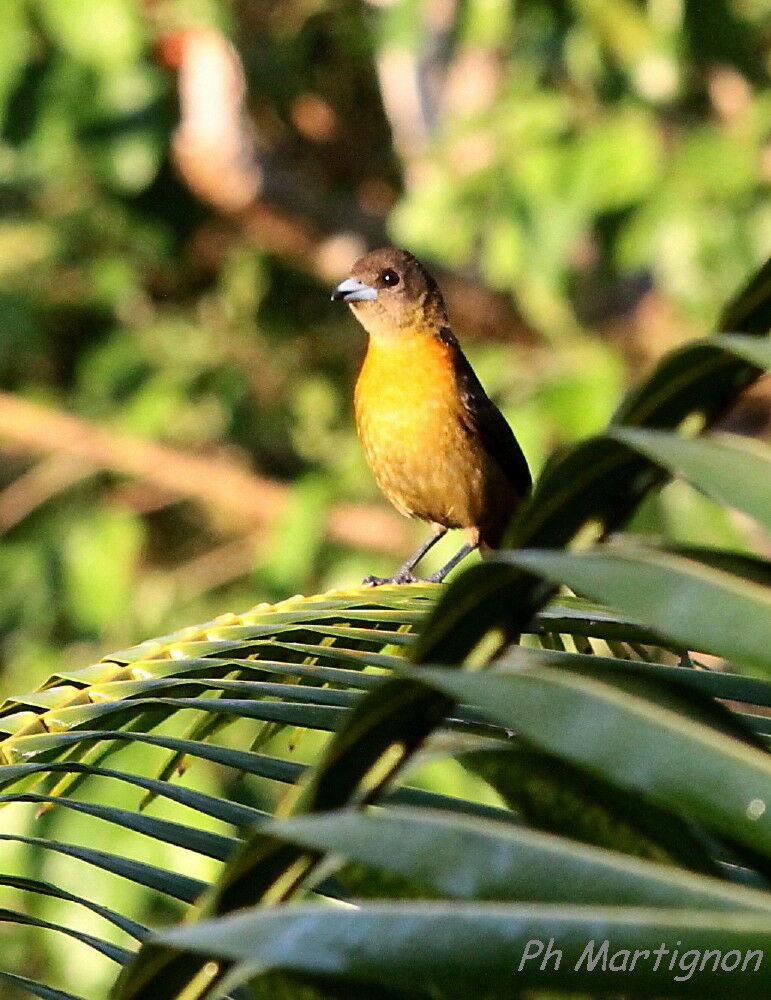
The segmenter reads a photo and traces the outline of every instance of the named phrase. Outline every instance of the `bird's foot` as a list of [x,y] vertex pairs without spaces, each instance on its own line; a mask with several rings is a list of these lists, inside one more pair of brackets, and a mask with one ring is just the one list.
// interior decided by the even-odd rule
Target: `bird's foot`
[[384,578],[372,575],[365,577],[362,582],[362,586],[375,586],[399,584],[406,584],[420,582],[426,582],[428,581],[414,577],[412,573],[408,571],[402,571],[389,578]]
[[446,576],[452,566],[445,566],[426,577],[419,577],[415,576],[410,572],[404,572],[398,573],[390,578],[383,578],[372,576],[368,576],[362,581],[363,585],[376,586],[386,584],[440,583],[444,582]]

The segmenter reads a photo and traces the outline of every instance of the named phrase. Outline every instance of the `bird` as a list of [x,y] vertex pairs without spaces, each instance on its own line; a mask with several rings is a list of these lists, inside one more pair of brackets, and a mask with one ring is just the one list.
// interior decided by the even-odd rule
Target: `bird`
[[[497,549],[512,515],[530,492],[532,481],[526,457],[506,420],[485,392],[452,331],[439,284],[418,259],[406,250],[389,247],[370,251],[353,264],[349,276],[332,291],[331,300],[345,302],[368,335],[368,347],[354,390],[355,424],[364,453],[379,488],[401,514],[430,523],[431,535],[389,578],[369,576],[362,582],[373,586],[390,583],[439,582],[473,549]],[[466,528],[468,541],[443,567],[426,578],[415,577],[413,570],[427,552],[449,529]]]

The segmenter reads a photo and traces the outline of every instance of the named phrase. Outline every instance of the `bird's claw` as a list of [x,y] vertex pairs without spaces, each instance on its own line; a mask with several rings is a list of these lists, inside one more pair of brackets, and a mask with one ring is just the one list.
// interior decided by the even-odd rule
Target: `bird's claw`
[[365,577],[362,582],[362,586],[375,586],[399,584],[406,584],[420,582],[426,582],[428,581],[414,577],[412,573],[408,571],[402,571],[389,578],[384,578],[372,575]]

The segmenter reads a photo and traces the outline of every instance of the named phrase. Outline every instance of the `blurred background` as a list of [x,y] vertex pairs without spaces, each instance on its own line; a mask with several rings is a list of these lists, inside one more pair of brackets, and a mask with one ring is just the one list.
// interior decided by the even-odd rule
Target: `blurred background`
[[[486,386],[512,424],[535,471],[556,444],[599,430],[622,394],[667,348],[710,331],[720,307],[771,250],[771,8],[766,0],[393,0],[230,0],[2,0],[0,33],[0,694],[37,685],[58,667],[74,668],[141,639],[266,600],[357,584],[364,574],[391,571],[423,534],[380,499],[354,435],[350,394],[365,343],[360,327],[328,294],[364,249],[386,243],[405,246],[429,262],[446,292],[454,327]],[[747,528],[679,485],[650,502],[638,518],[637,530],[744,547]],[[731,429],[760,436],[769,429],[768,389],[759,388],[731,418]],[[437,566],[454,546],[453,538],[434,557]]]
[[[771,251],[771,8],[767,0],[374,0],[1,0],[0,37],[0,696],[33,688],[58,669],[75,669],[140,640],[265,601],[357,584],[365,574],[392,571],[424,533],[391,510],[375,488],[352,428],[351,391],[365,344],[362,330],[329,293],[364,249],[386,243],[405,246],[427,261],[445,291],[454,327],[482,380],[515,429],[535,472],[553,447],[602,428],[623,392],[669,348],[711,330],[721,306]],[[90,996],[105,996],[115,970],[67,938],[7,927],[3,948],[10,965]],[[678,483],[649,501],[636,518],[635,530],[744,549],[753,529]],[[147,842],[110,827],[94,832],[66,809],[16,819],[32,836],[105,844],[119,853],[143,858]],[[104,901],[151,924],[174,917],[139,887],[115,880]],[[769,433],[770,389],[759,386],[731,416],[727,426],[746,435]],[[18,852],[18,871],[72,886],[65,862],[33,848]],[[154,845],[152,861],[203,878],[213,877],[205,858]],[[469,777],[445,773],[424,779],[447,791],[470,795]],[[190,769],[198,788],[216,792],[223,779],[211,767]],[[54,900],[39,904],[38,917],[59,913]],[[447,538],[433,565],[446,558],[457,540]],[[145,751],[130,747],[129,772]],[[176,815],[158,801],[155,815]]]

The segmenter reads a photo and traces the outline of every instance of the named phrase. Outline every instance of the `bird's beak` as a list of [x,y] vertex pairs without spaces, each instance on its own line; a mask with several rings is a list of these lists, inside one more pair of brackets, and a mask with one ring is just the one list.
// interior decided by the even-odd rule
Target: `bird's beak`
[[332,301],[339,300],[347,302],[352,302],[376,299],[378,294],[375,288],[362,282],[356,278],[350,277],[340,283],[333,291],[331,297]]

